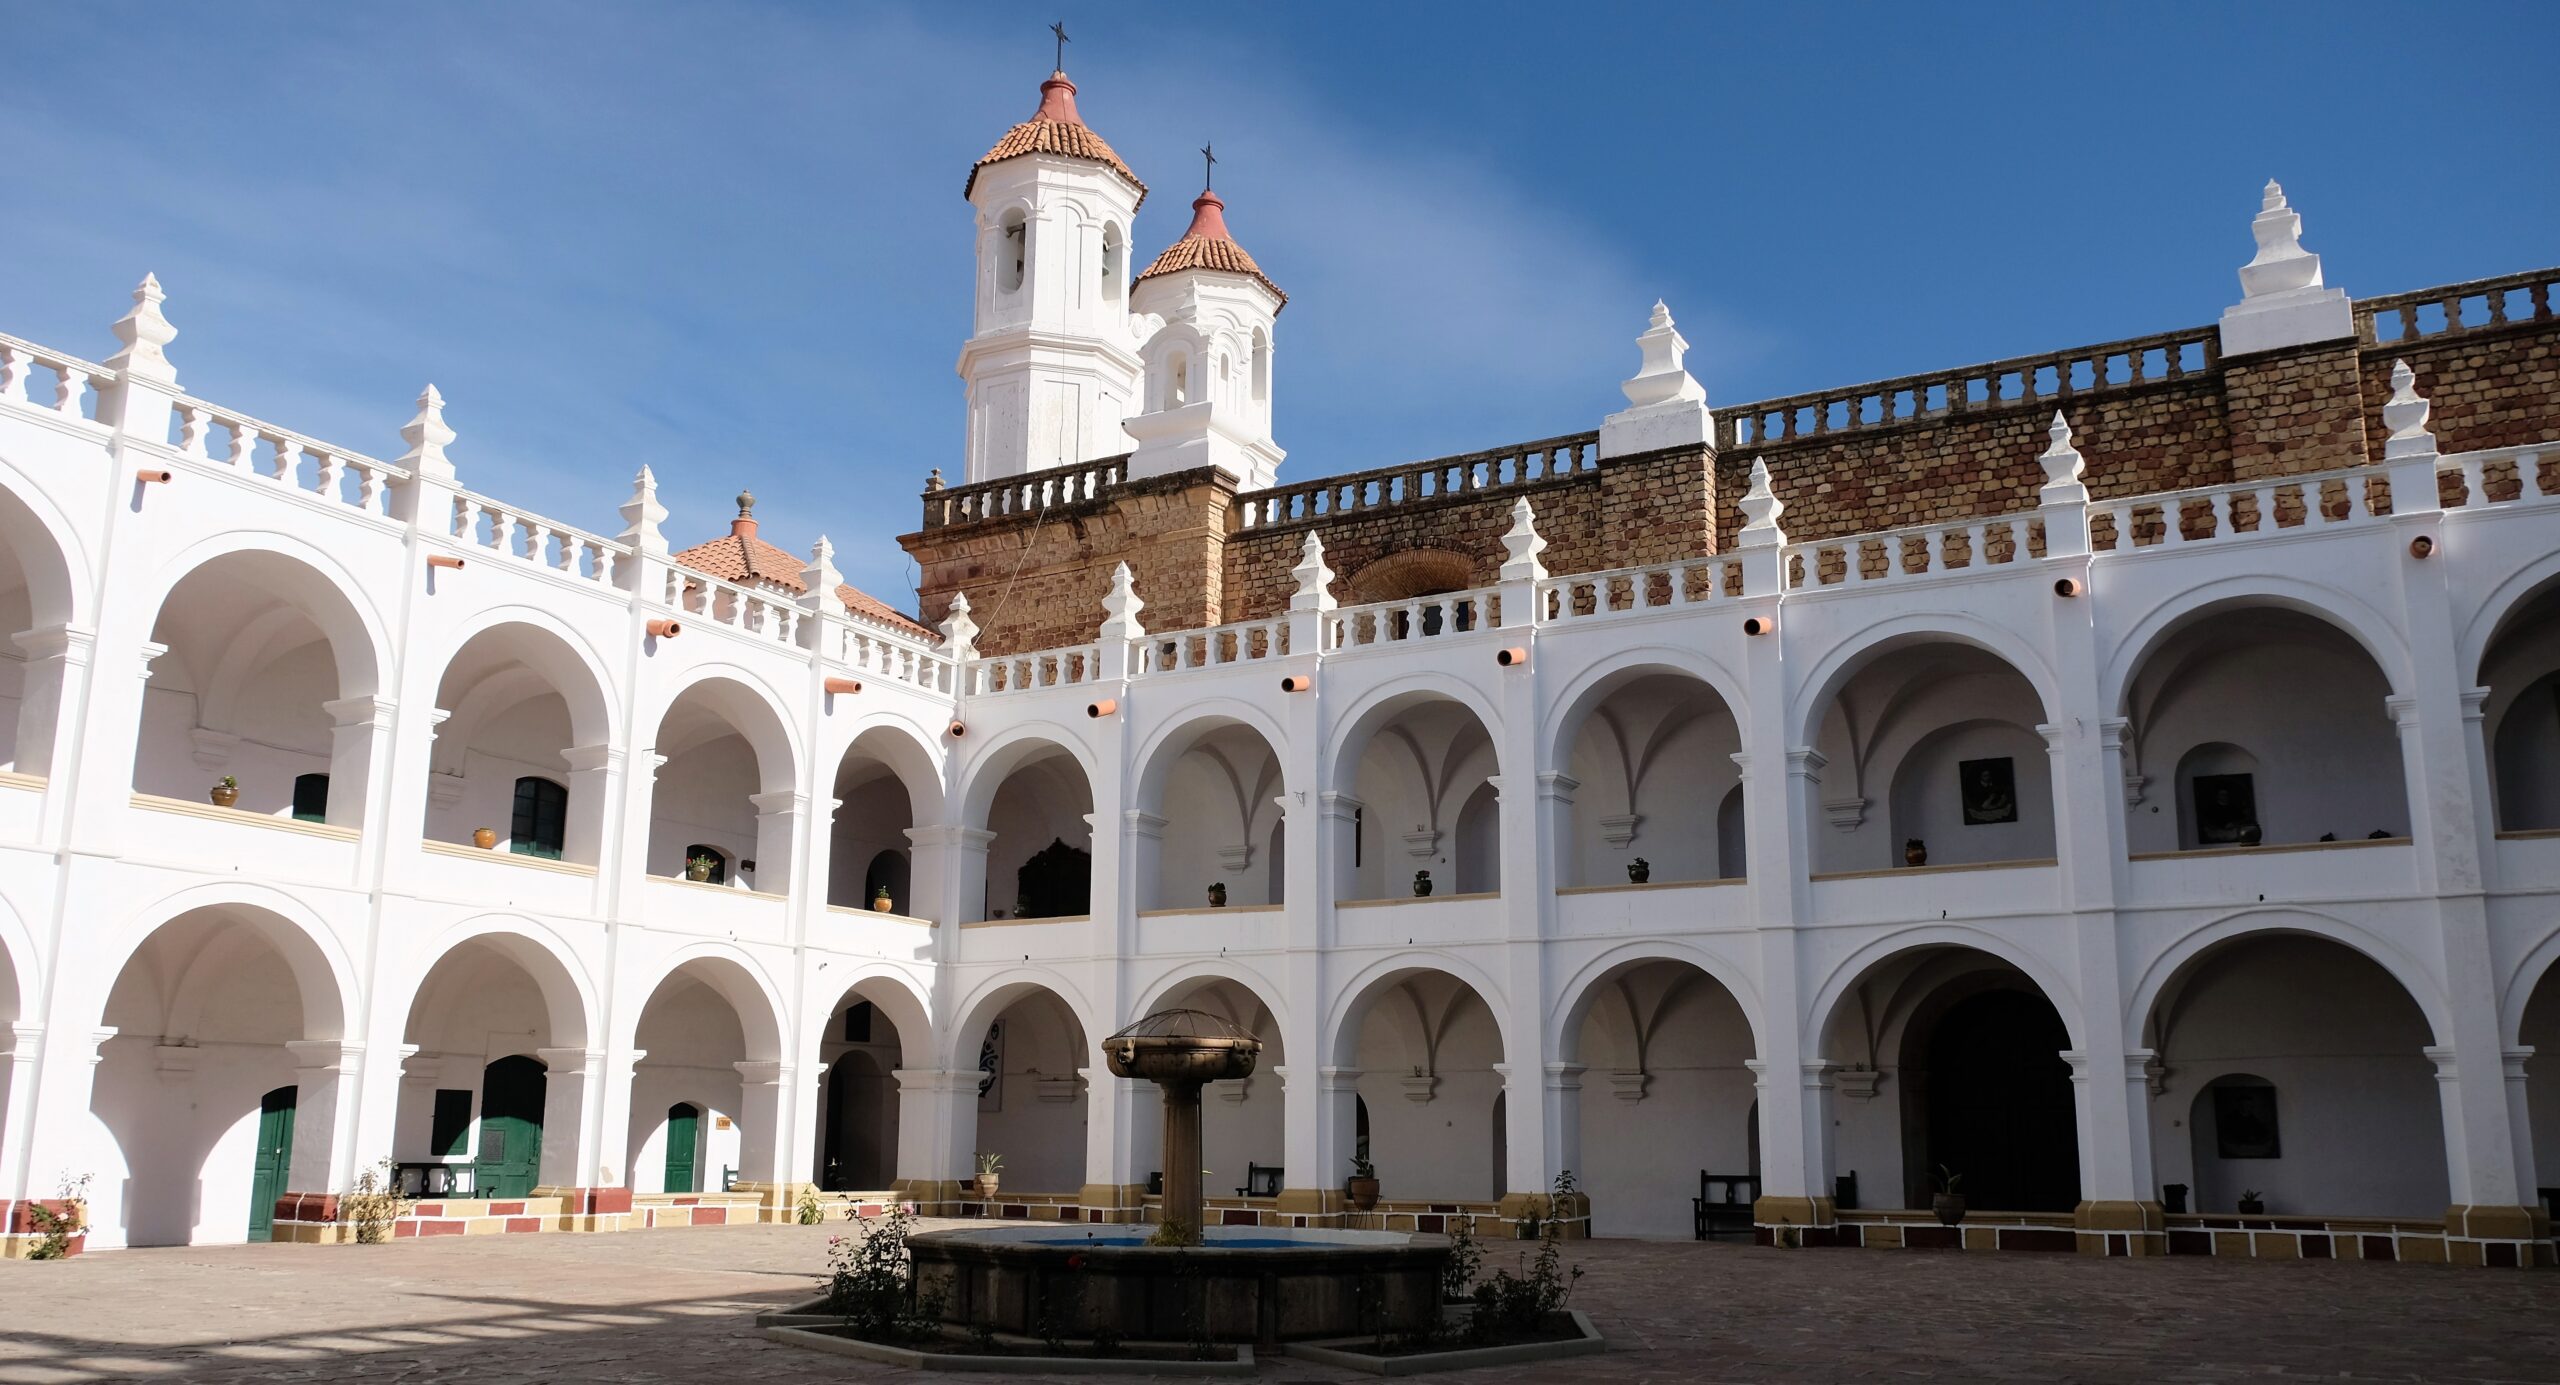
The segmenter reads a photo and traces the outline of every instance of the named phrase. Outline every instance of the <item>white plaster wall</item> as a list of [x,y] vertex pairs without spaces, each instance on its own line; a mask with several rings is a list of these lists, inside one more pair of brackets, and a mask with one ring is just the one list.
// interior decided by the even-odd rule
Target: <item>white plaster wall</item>
[[418,991],[406,1023],[405,1040],[419,1048],[406,1067],[432,1079],[402,1082],[394,1157],[402,1161],[428,1160],[435,1089],[465,1089],[473,1092],[474,1110],[464,1158],[476,1155],[480,1098],[485,1066],[496,1058],[517,1054],[530,1056],[553,1043],[546,1001],[530,974],[483,941],[460,945],[437,962]]
[[[1573,806],[1573,852],[1565,885],[1625,884],[1628,864],[1639,856],[1648,862],[1652,882],[1710,880],[1742,873],[1741,863],[1723,861],[1717,836],[1717,809],[1741,777],[1732,756],[1740,750],[1739,727],[1711,691],[1688,679],[1653,675],[1613,692],[1586,720],[1576,738],[1568,770],[1579,783]],[[1632,839],[1622,846],[1608,842],[1603,818],[1638,815]]]
[[[1244,728],[1227,728],[1204,739],[1167,768],[1161,806],[1151,809],[1166,819],[1152,889],[1139,905],[1144,909],[1189,908],[1205,904],[1209,882],[1225,882],[1231,906],[1260,905],[1275,902],[1268,837],[1280,814],[1274,800],[1280,792],[1279,762],[1259,736]],[[1226,852],[1246,846],[1246,864],[1231,870]]]
[[987,827],[995,834],[987,849],[986,911],[977,917],[991,917],[998,908],[1011,917],[1019,907],[1019,871],[1028,859],[1057,841],[1090,853],[1092,849],[1091,797],[1080,770],[1071,759],[1061,753],[1018,768],[998,790],[991,802]]
[[[671,1192],[665,1181],[665,1139],[670,1107],[679,1102],[691,1103],[702,1112],[696,1158],[700,1176],[696,1191],[717,1191],[722,1167],[736,1165],[736,1149],[742,1131],[736,1114],[742,1109],[742,1082],[735,1064],[747,1056],[741,1024],[727,1000],[703,982],[681,974],[664,983],[643,1010],[634,1043],[645,1055],[633,1070],[630,1125],[625,1144],[629,1186],[638,1192]],[[716,1116],[729,1116],[732,1129],[721,1132]],[[716,1156],[723,1140],[729,1149],[725,1159]]]
[[[2191,1185],[2191,1208],[2229,1212],[2242,1188],[2260,1188],[2270,1213],[2438,1216],[2450,1197],[2435,1068],[2421,1051],[2433,1041],[2424,1016],[2386,971],[2337,944],[2287,937],[2248,941],[2205,961],[2193,979],[2154,1019],[2165,1022],[2165,1042],[2154,1042],[2168,1071],[2167,1090],[2150,1102],[2158,1180]],[[2281,1158],[2224,1160],[2216,1154],[2211,1131],[2196,1129],[2197,1097],[2214,1077],[2248,1073],[2276,1085]]]
[[[1375,996],[1363,1021],[1357,1048],[1358,1092],[1370,1112],[1370,1154],[1378,1169],[1382,1196],[1390,1199],[1483,1200],[1503,1194],[1494,1101],[1504,1090],[1499,1030],[1483,1000],[1461,982],[1437,972],[1414,975]],[[1417,1067],[1439,1079],[1426,1101],[1415,1101],[1407,1081]],[[1317,1182],[1317,1187],[1338,1184],[1339,1175]]]
[[[1893,770],[1889,840],[1897,845],[1914,837],[1927,843],[1929,865],[2052,859],[2055,851],[2050,769],[2044,741],[2031,731],[2005,722],[1968,722],[1941,728],[1916,743]],[[1970,823],[1965,820],[1961,767],[1965,762],[2008,757],[2012,763],[2017,819],[2006,823]]]
[[467,742],[455,752],[461,768],[461,795],[449,806],[428,805],[425,834],[429,839],[469,845],[474,830],[486,826],[497,833],[499,851],[511,848],[516,784],[520,777],[539,777],[568,788],[571,780],[563,752],[571,743],[568,705],[556,694],[547,694],[510,708],[492,721],[474,729]]
[[[1895,650],[1875,658],[1844,685],[1823,716],[1817,748],[1828,760],[1820,772],[1809,843],[1816,873],[1881,870],[1902,866],[1905,840],[1922,838],[1930,866],[2052,857],[2051,776],[2043,742],[2033,729],[2044,720],[2041,704],[2027,679],[1991,655],[1968,646],[1939,643]],[[2013,824],[1965,825],[1956,777],[1959,761],[1989,755],[2011,757],[2020,818]]]
[[[761,789],[755,753],[743,736],[727,735],[674,755],[659,770],[652,805],[646,869],[649,874],[673,878],[683,877],[687,846],[708,844],[729,854],[729,883],[740,883],[739,861],[757,859],[756,835],[757,811],[750,798]],[[747,885],[763,884],[748,876]]]
[[[836,781],[835,796],[839,802],[830,829],[827,904],[845,907],[868,908],[870,901],[863,885],[871,862],[881,851],[893,851],[912,860],[912,843],[905,833],[915,825],[906,788],[887,768],[875,761],[849,759]],[[892,898],[894,909],[902,913],[914,906],[911,887],[908,898]]]
[[1453,704],[1434,703],[1407,712],[1376,732],[1363,752],[1354,777],[1352,795],[1363,803],[1363,841],[1350,899],[1408,898],[1416,870],[1430,870],[1436,894],[1456,894],[1468,871],[1458,829],[1462,809],[1495,771],[1495,755],[1486,729],[1471,714]]

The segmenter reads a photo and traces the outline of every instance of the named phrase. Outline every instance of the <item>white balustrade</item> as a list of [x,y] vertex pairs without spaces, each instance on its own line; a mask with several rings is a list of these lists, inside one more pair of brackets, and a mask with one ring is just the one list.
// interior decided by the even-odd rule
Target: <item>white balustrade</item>
[[1542,622],[1565,623],[1650,610],[1685,608],[1738,592],[1741,561],[1728,557],[1707,557],[1665,564],[1545,578],[1537,587],[1536,609]]
[[[117,372],[105,366],[62,354],[14,337],[0,336],[0,402],[46,409],[65,419],[95,423],[83,403],[95,392],[102,391],[117,380]],[[38,370],[51,375],[50,388],[31,384],[31,376]]]
[[1273,618],[1177,632],[1158,633],[1150,637],[1141,667],[1149,673],[1169,673],[1221,667],[1278,657],[1288,653],[1286,620]]
[[1981,520],[1934,524],[1792,544],[1787,548],[1786,585],[1791,589],[1901,582],[1951,574],[1972,573],[2016,562],[2041,541],[2041,516],[2020,514]]
[[1500,616],[1498,593],[1491,588],[1340,608],[1326,616],[1325,652],[1343,651],[1467,633],[1497,626]]
[[2176,547],[2369,522],[2390,502],[2389,473],[2380,467],[2362,467],[2306,475],[2276,478],[2095,502],[2089,506],[2092,546],[2099,553],[2125,554],[2160,547]]
[[[178,437],[177,450],[188,459],[231,470],[387,520],[391,485],[409,476],[404,469],[184,395],[174,403]],[[221,428],[227,440],[219,456],[212,451],[209,435],[214,428]]]
[[[2439,477],[2459,476],[2460,490],[2444,500],[2448,508],[2475,508],[2521,501],[2560,498],[2560,458],[2545,444],[2484,450],[2446,456],[2438,463]],[[2555,474],[2546,481],[2544,466],[2551,465]]]
[[[613,587],[617,564],[630,554],[624,545],[524,511],[512,509],[493,499],[467,491],[454,493],[450,538],[493,559],[517,562],[604,587]],[[480,522],[487,519],[485,534]]]

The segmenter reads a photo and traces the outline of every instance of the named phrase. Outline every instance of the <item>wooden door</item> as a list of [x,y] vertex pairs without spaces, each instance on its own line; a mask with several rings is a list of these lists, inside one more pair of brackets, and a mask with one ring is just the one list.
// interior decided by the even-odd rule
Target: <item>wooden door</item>
[[274,1202],[288,1189],[298,1087],[285,1085],[262,1096],[253,1167],[250,1213],[247,1238],[251,1243],[271,1240]]
[[697,1155],[699,1144],[700,1113],[692,1104],[678,1103],[668,1109],[664,1181],[663,1190],[669,1193],[689,1193],[701,1191],[697,1179]]
[[475,1163],[475,1195],[482,1198],[518,1199],[528,1196],[538,1181],[546,1082],[545,1067],[530,1057],[515,1055],[497,1060],[485,1067]]

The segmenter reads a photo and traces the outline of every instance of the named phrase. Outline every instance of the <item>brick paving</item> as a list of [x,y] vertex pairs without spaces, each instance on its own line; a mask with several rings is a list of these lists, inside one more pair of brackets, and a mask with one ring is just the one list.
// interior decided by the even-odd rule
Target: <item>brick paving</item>
[[[1721,1244],[1598,1241],[1575,1249],[1589,1271],[1576,1294],[1612,1341],[1605,1356],[1452,1376],[1468,1382],[1968,1379],[2104,1381],[2560,1381],[2560,1272],[2506,1273],[2346,1262],[2100,1261],[2066,1255],[1764,1250]],[[411,1242],[375,1247],[242,1246],[102,1253],[57,1266],[0,1261],[0,1382],[178,1381],[589,1382],[767,1382],[914,1378],[908,1373],[769,1344],[751,1329],[750,1314],[810,1292],[826,1229],[763,1226]],[[1263,1379],[1298,1382],[1360,1379],[1282,1359],[1265,1365]]]

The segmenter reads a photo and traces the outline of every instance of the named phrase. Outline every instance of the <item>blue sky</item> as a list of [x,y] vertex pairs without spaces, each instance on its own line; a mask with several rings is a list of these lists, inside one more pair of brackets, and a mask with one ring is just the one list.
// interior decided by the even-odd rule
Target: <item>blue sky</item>
[[1154,189],[1135,236],[1146,256],[1181,233],[1202,140],[1215,140],[1231,227],[1293,297],[1278,326],[1277,434],[1299,479],[1593,427],[1614,406],[1652,299],[1670,301],[1713,402],[1727,403],[2208,322],[2235,296],[2260,183],[2283,180],[2334,283],[2368,296],[2548,264],[2560,219],[2560,92],[2540,76],[2560,34],[2560,6],[2208,5],[1844,6],[1636,5],[610,4],[14,6],[0,47],[0,111],[14,137],[0,193],[0,329],[96,359],[143,270],[166,284],[182,382],[195,394],[387,458],[422,382],[443,388],[464,484],[608,534],[638,464],[657,469],[679,544],[722,532],[737,488],[757,491],[768,537],[800,552],[823,529],[857,584],[911,605],[913,570],[896,545],[928,468],[958,469],[963,414],[953,363],[969,314],[969,163],[1035,104],[1053,17],[1066,19],[1083,112]]

